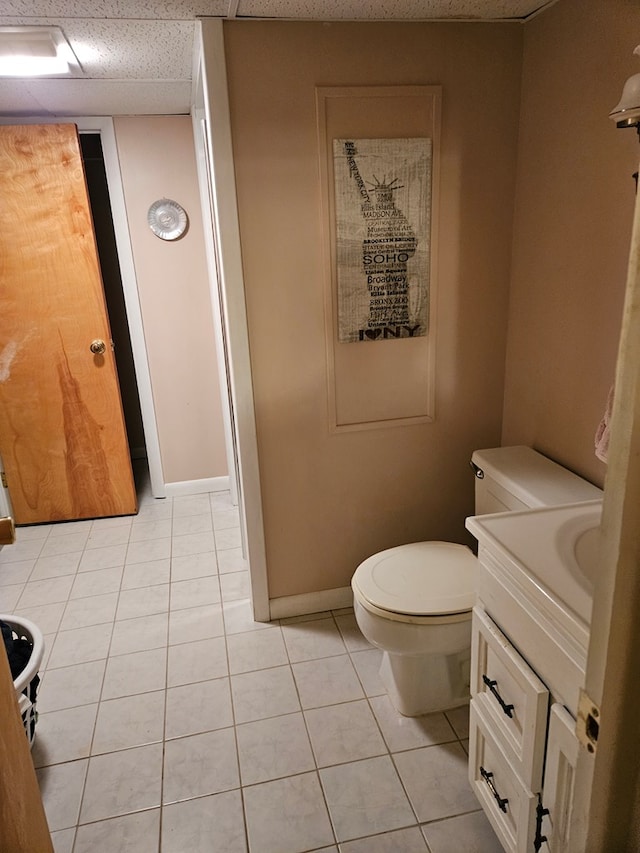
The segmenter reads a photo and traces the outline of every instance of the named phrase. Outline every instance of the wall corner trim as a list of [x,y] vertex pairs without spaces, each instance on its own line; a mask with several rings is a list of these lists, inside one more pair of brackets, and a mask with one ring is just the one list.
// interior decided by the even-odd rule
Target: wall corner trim
[[174,482],[165,484],[166,497],[173,497],[195,495],[210,492],[224,491],[229,489],[229,476],[221,476],[219,477],[207,478],[195,480]]
[[275,598],[269,600],[271,619],[287,618],[349,607],[353,606],[353,596],[351,587],[346,587]]

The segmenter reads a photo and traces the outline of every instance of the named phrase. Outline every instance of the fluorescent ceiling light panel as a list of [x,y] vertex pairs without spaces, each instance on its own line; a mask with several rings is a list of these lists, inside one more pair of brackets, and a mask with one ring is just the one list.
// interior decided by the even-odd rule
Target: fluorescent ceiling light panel
[[61,29],[57,27],[37,27],[0,27],[0,77],[25,77],[66,75],[79,68],[79,64]]

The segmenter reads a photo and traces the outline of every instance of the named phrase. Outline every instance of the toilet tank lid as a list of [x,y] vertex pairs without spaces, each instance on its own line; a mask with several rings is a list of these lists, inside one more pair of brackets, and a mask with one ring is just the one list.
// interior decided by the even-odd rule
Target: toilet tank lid
[[551,506],[600,499],[603,495],[602,490],[547,457],[527,446],[512,446],[478,450],[472,454],[472,461],[483,473],[485,477],[489,477],[529,507]]
[[475,583],[474,574],[476,559],[470,549],[463,545],[448,542],[428,541],[399,546],[375,554],[360,564],[352,578],[352,587],[355,594],[361,596],[378,609],[402,614],[421,615],[440,615],[464,612],[472,609],[475,602]]

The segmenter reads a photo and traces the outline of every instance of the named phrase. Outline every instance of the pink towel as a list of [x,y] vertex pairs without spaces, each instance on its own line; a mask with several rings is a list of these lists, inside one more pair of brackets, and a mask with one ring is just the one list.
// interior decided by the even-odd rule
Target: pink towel
[[608,461],[608,457],[610,434],[610,424],[613,405],[614,393],[614,387],[612,386],[609,392],[605,412],[595,434],[595,456],[606,464]]

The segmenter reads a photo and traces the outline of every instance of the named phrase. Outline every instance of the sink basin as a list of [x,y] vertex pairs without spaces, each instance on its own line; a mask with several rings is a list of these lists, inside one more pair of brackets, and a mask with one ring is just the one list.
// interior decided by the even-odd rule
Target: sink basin
[[599,564],[599,557],[601,533],[599,525],[583,531],[577,538],[574,547],[574,553],[577,564],[580,569],[582,574],[592,589],[595,582],[596,575]]
[[600,507],[585,505],[584,511],[569,519],[559,526],[555,532],[555,540],[561,560],[574,579],[586,593],[592,594],[599,563],[600,535]]
[[591,615],[594,581],[598,571],[599,529],[602,506],[601,500],[568,505],[478,516],[467,519],[467,527],[477,538],[481,546],[485,545],[508,558],[522,591],[527,591],[549,615],[552,621],[564,619],[568,630],[574,631],[577,641],[586,646]]

